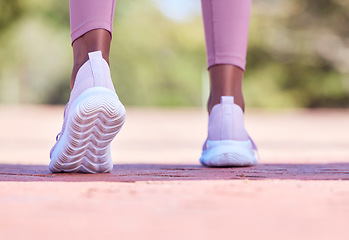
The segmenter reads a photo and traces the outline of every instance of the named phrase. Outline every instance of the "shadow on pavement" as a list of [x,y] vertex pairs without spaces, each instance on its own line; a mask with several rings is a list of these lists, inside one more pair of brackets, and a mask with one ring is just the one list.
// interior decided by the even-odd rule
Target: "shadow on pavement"
[[76,182],[104,181],[113,182],[159,181],[177,181],[200,180],[221,180],[244,179],[255,180],[274,179],[317,180],[349,180],[349,163],[306,164],[285,164],[271,163],[269,164],[261,164],[251,167],[229,168],[206,168],[199,165],[169,164],[120,164],[114,165],[114,169],[111,173],[101,174],[78,174],[50,173],[47,166],[43,165],[22,165],[0,164],[0,181],[11,181],[24,182],[47,181]]

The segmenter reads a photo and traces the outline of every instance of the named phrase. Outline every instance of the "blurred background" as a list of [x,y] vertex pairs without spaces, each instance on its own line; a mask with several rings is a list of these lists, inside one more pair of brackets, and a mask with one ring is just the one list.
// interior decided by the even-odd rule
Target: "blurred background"
[[[248,107],[277,108],[304,107],[308,108],[327,107],[349,107],[349,0],[253,0],[247,60],[247,70],[245,74],[244,87],[245,99]],[[124,104],[131,106],[200,106],[207,92],[206,58],[203,27],[201,17],[200,0],[117,0],[114,23],[114,30],[111,54],[111,72],[118,93]],[[0,0],[0,104],[65,104],[69,96],[69,83],[72,64],[72,53],[70,43],[69,16],[69,0]]]

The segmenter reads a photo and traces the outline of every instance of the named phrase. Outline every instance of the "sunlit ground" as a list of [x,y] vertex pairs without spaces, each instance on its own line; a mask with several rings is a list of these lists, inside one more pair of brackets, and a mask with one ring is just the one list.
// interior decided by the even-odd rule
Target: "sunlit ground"
[[200,148],[206,136],[206,117],[201,109],[193,108],[185,109],[127,108],[127,120],[122,130],[112,144],[112,154],[115,165],[112,174],[52,174],[48,172],[49,152],[62,125],[63,106],[0,106],[0,209],[0,234],[5,239],[61,239],[62,235],[73,238],[94,239],[98,238],[139,239],[229,239],[233,236],[240,239],[322,239],[346,239],[349,209],[349,145],[348,130],[349,110],[288,110],[274,112],[250,109],[246,112],[246,126],[260,149],[260,165],[248,168],[204,168],[199,165]]

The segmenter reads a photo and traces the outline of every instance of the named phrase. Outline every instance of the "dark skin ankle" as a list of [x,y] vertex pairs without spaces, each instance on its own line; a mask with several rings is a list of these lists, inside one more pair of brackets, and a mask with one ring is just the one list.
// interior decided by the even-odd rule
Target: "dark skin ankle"
[[74,63],[71,77],[70,86],[71,90],[73,88],[75,80],[77,73],[80,68],[88,59],[88,53],[95,51],[101,51],[103,57],[109,65],[109,56],[111,40],[111,36],[109,31],[102,29],[96,29],[91,31],[90,31],[75,40],[72,45],[73,49]]
[[210,94],[207,106],[207,109],[210,114],[213,106],[220,103],[221,96],[234,96],[235,104],[239,105],[244,112],[245,107],[244,100],[242,92],[242,83],[243,75],[244,71],[240,68],[233,65],[225,65],[215,65],[209,68],[210,82]]
[[[242,91],[242,80],[244,71],[240,68],[233,65],[223,65],[215,65],[209,68],[210,82],[210,94],[207,106],[208,112],[210,113],[213,106],[220,103],[221,96],[234,96],[235,103],[241,107],[244,112],[244,101]],[[96,29],[91,31],[90,31],[80,37],[73,42],[73,50],[74,62],[70,84],[71,89],[73,88],[77,72],[80,68],[88,59],[88,52],[101,51],[103,57],[109,65],[109,58],[111,39],[110,31],[102,29]]]

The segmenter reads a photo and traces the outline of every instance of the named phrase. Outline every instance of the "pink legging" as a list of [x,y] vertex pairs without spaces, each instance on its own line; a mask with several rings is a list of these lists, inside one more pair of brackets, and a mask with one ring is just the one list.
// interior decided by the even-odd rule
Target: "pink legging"
[[[245,71],[247,44],[248,30],[250,14],[251,0],[201,0],[203,17],[204,22],[208,67],[219,64],[229,64],[237,66]],[[70,14],[71,34],[72,42],[85,33],[94,29],[105,29],[112,33],[115,4],[115,0],[70,0]]]

